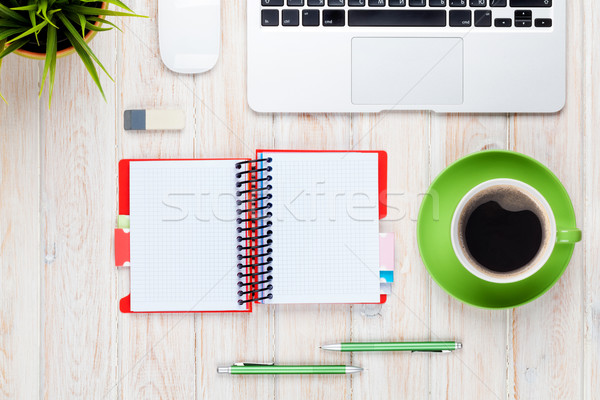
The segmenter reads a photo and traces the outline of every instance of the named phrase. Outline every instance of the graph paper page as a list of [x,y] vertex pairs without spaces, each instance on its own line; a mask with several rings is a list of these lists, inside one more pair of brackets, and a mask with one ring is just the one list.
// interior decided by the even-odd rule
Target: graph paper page
[[211,311],[244,310],[243,306],[237,305],[237,259],[235,185],[235,161],[226,160],[197,160],[193,161],[139,161],[130,163],[130,193],[131,311]]
[[377,153],[297,153],[273,152],[261,154],[260,158],[271,157],[272,194],[273,286],[273,299],[264,303],[335,303],[380,302],[379,263],[378,157]]

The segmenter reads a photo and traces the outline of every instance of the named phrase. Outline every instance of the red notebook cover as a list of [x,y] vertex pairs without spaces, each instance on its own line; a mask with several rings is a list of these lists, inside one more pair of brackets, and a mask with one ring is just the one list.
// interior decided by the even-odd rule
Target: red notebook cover
[[[124,159],[119,162],[119,215],[130,215],[130,195],[129,191],[130,185],[130,171],[129,167],[131,161],[168,161],[165,159]],[[382,219],[387,215],[387,153],[384,151],[352,151],[352,152],[373,153],[378,153],[379,199],[379,218]],[[204,313],[237,312],[252,312],[252,303],[248,301],[246,310],[218,311],[156,311],[160,313],[181,313],[185,312]],[[137,313],[131,310],[131,295],[128,295],[121,299],[119,307],[121,312],[126,313]],[[338,151],[322,150],[316,151],[276,150],[257,150],[256,154],[263,152],[306,152],[310,153],[319,152],[351,152],[346,150]],[[115,253],[121,260],[125,258],[124,252],[129,249],[129,243],[124,243],[125,249],[115,244]],[[247,158],[212,158],[200,160],[234,160],[247,161]],[[384,303],[387,299],[387,295],[381,295],[380,299],[380,303]],[[178,160],[195,160],[193,159],[175,159]],[[141,313],[148,313],[147,310]],[[171,158],[169,161],[175,161]]]

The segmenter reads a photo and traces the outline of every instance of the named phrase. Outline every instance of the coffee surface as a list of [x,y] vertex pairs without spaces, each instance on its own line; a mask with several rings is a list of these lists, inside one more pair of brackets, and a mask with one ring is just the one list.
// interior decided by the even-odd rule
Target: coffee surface
[[488,201],[478,206],[472,213],[467,221],[464,234],[467,250],[480,265],[494,272],[505,273],[517,270],[527,265],[537,254],[541,246],[543,233],[541,222],[534,212],[528,210],[518,211],[511,211],[504,209],[497,201]]

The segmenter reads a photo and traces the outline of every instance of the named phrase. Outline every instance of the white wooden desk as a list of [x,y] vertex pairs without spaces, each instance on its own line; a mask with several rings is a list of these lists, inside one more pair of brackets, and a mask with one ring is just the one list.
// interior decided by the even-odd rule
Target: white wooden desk
[[[90,43],[117,81],[102,80],[108,97],[105,104],[77,56],[60,60],[52,108],[48,109],[47,95],[36,98],[43,64],[9,55],[2,67],[0,89],[12,104],[0,106],[0,399],[314,399],[599,399],[600,387],[600,202],[600,9],[594,0],[569,1],[568,96],[566,109],[555,115],[438,115],[427,112],[394,112],[375,115],[258,115],[247,107],[245,88],[245,1],[223,0],[223,54],[216,69],[202,76],[173,75],[162,66],[158,51],[155,1],[128,1],[136,12],[152,16],[150,20],[120,20],[123,31],[99,35]],[[250,315],[215,314],[123,315],[118,312],[118,299],[128,292],[128,272],[115,269],[112,241],[117,212],[117,160],[126,157],[252,157],[256,148],[345,149],[381,149],[389,152],[390,220],[382,223],[382,230],[396,233],[397,264],[394,294],[383,307],[335,305],[309,306],[260,306]],[[562,179],[572,198],[585,239],[577,248],[567,272],[551,291],[530,305],[507,311],[485,311],[466,306],[449,297],[429,277],[419,257],[415,235],[419,196],[444,166],[469,153],[488,148],[508,148],[531,155],[549,166]],[[351,363],[368,369],[358,376],[246,377],[217,376],[215,366],[241,360],[287,363]],[[318,350],[320,344],[346,340],[422,340],[454,337],[464,342],[464,349],[452,354],[337,354]],[[131,133],[122,131],[122,110],[171,106],[185,109],[188,128],[182,133]]]

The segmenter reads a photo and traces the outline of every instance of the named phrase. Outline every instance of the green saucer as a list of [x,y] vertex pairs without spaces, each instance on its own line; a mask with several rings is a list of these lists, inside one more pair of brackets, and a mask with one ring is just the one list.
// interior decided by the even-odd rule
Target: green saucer
[[557,243],[547,263],[535,274],[519,282],[511,283],[490,283],[474,276],[460,263],[453,250],[450,234],[453,213],[459,202],[472,188],[485,181],[500,178],[508,178],[522,181],[537,189],[547,200],[553,211],[558,229],[576,229],[576,222],[573,206],[567,192],[555,175],[541,163],[520,153],[505,151],[490,150],[472,154],[455,162],[443,171],[432,184],[422,203],[419,213],[417,231],[420,254],[431,276],[445,291],[462,302],[482,308],[497,309],[516,307],[532,301],[550,289],[558,280],[565,270],[571,258],[574,248],[574,243]]

